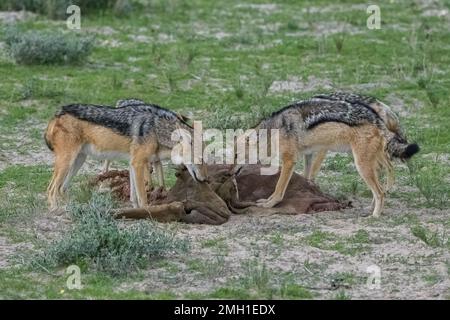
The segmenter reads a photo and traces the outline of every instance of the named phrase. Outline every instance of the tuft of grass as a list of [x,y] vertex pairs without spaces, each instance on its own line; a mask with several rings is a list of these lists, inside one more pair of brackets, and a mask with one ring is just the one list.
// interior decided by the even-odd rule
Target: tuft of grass
[[176,58],[178,62],[178,64],[182,70],[187,70],[198,54],[197,48],[193,46],[189,46],[185,49],[187,50],[180,51],[177,53],[177,57]]
[[440,208],[443,209],[448,207],[450,199],[449,200],[450,188],[448,183],[445,179],[447,174],[446,168],[440,165],[437,161],[431,162],[432,161],[426,162],[419,159],[412,159],[408,164],[411,184],[415,185],[425,200],[426,205],[430,207]]
[[188,262],[189,268],[190,270],[198,272],[208,278],[216,278],[224,275],[226,271],[225,260],[223,255],[215,255],[213,258],[205,260],[199,259],[193,259]]
[[130,227],[120,227],[117,221],[112,217],[113,201],[109,194],[98,194],[94,193],[88,204],[70,203],[68,207],[69,212],[75,223],[74,227],[60,239],[51,244],[32,259],[31,265],[35,267],[54,268],[74,264],[88,269],[92,269],[112,275],[125,275],[130,272],[146,267],[151,258],[159,257],[171,252],[185,252],[188,248],[188,243],[184,240],[178,240],[173,235],[162,229],[152,222],[140,222]]
[[230,299],[230,298],[239,299],[272,299],[276,298],[289,299],[312,299],[315,295],[302,285],[296,283],[295,275],[291,273],[284,273],[276,272],[268,267],[264,261],[255,259],[243,261],[243,270],[242,274],[239,278],[231,280],[226,287],[222,287],[205,296],[209,298]]
[[329,250],[336,251],[342,254],[349,255],[355,255],[370,249],[369,245],[370,243],[369,235],[366,231],[362,230],[357,231],[356,233],[350,236],[346,237],[339,237],[333,233],[316,230],[311,234],[307,236],[304,240],[308,245],[324,250]]
[[411,228],[411,231],[414,236],[421,240],[428,245],[435,248],[438,247],[444,247],[449,244],[450,244],[449,241],[448,237],[445,233],[431,230],[421,225],[416,225]]
[[166,71],[165,70],[164,75],[167,81],[168,87],[171,93],[173,93],[177,91],[178,89],[177,81],[176,77],[174,73],[170,71]]
[[299,30],[299,26],[297,22],[293,20],[289,21],[288,22],[286,25],[287,30],[292,31],[290,32]]
[[220,287],[209,294],[208,298],[219,299],[232,299],[247,300],[252,299],[252,295],[246,290],[242,288],[238,288]]
[[7,34],[6,41],[7,49],[17,63],[26,65],[73,64],[80,63],[92,52],[94,41],[93,37],[84,37],[73,34],[65,34],[55,31],[29,31],[23,32],[17,29],[10,29]]
[[314,297],[312,293],[307,289],[300,285],[293,283],[286,283],[281,287],[280,292],[280,296],[285,299],[311,299]]
[[233,84],[234,93],[237,98],[239,99],[243,99],[245,94],[245,91],[243,86],[240,80],[236,82],[238,83]]
[[244,275],[241,280],[243,285],[247,288],[251,288],[255,289],[260,292],[267,291],[269,287],[270,274],[266,264],[264,263],[260,263],[256,260],[251,261],[247,261],[244,265]]
[[83,14],[93,13],[112,8],[117,15],[125,13],[129,13],[132,7],[130,1],[126,0],[98,0],[94,1],[90,0],[75,0],[77,1],[69,0],[2,0],[0,7],[1,10],[25,10],[34,12],[45,15],[50,18],[57,19],[63,19],[67,17],[66,11],[68,6],[75,4],[82,8]]
[[335,294],[334,300],[351,300],[351,296],[347,294],[344,290],[339,291],[336,295]]
[[344,46],[345,36],[344,34],[338,34],[332,38],[336,49],[336,51],[339,55],[343,49]]

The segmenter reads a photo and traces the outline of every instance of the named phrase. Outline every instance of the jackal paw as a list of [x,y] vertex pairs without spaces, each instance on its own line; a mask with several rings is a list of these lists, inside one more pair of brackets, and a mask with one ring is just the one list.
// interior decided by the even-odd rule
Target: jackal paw
[[267,199],[267,201],[259,203],[257,203],[257,206],[260,207],[267,208],[271,208],[278,204],[281,200],[278,200],[274,198],[270,199]]
[[270,198],[266,199],[262,198],[263,199],[259,199],[255,202],[258,204],[266,203],[266,202],[270,201]]

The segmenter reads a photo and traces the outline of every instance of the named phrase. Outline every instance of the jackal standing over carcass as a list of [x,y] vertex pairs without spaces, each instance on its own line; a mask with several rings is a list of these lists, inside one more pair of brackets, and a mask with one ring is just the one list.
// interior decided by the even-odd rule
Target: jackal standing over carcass
[[312,99],[297,102],[273,113],[271,116],[261,121],[255,129],[279,129],[279,149],[281,165],[281,172],[274,193],[267,199],[258,199],[258,205],[264,207],[272,207],[281,202],[293,172],[299,154],[307,155],[326,150],[352,152],[357,170],[372,192],[374,205],[373,216],[377,217],[381,214],[384,203],[384,191],[379,180],[379,170],[385,169],[392,175],[392,167],[391,158],[398,158],[406,160],[419,151],[418,144],[410,144],[401,136],[389,130],[385,122],[375,110],[362,103],[352,103],[345,100],[337,99],[311,98]]
[[[130,199],[134,207],[147,207],[147,196],[145,190],[145,172],[149,170],[149,162],[160,161],[171,157],[172,149],[177,145],[181,146],[180,151],[184,154],[190,154],[190,150],[184,150],[191,145],[193,128],[174,112],[155,105],[151,105],[136,101],[116,108],[107,106],[83,104],[74,104],[63,106],[49,123],[44,137],[48,146],[55,154],[54,172],[47,190],[50,208],[55,210],[58,206],[58,201],[68,188],[71,178],[77,173],[85,161],[88,155],[96,158],[113,160],[119,158],[130,159]],[[202,165],[196,166],[197,161],[190,161],[184,164],[194,179],[200,182],[206,179],[205,172]],[[177,130],[182,142],[172,140],[172,135]],[[178,160],[182,161],[183,157],[180,153]]]

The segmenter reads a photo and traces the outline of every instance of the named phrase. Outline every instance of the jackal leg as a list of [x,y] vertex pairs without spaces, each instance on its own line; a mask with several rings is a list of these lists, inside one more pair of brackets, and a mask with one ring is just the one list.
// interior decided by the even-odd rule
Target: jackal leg
[[[313,155],[305,155],[305,177],[310,180],[314,180],[316,176],[320,169],[322,163],[326,156],[327,150],[324,149],[317,152]],[[309,160],[307,157],[310,156]],[[308,166],[307,162],[309,162]]]
[[159,186],[165,188],[164,174],[162,164],[163,163],[159,160],[158,160],[154,163],[157,177]]
[[148,206],[147,199],[147,195],[145,187],[145,171],[149,171],[149,159],[156,152],[157,142],[147,141],[149,142],[139,143],[132,147],[131,154],[131,165],[132,169],[130,173],[130,180],[133,184],[135,195],[137,198],[137,203],[133,203],[133,206],[138,207],[144,207]]
[[[379,180],[377,167],[376,156],[375,152],[371,152],[372,148],[368,148],[360,146],[356,146],[352,148],[356,167],[360,175],[366,183],[371,190],[373,195],[372,205],[374,206],[373,213],[373,217],[379,217],[382,211],[384,203],[384,192],[382,188]],[[383,150],[379,151],[377,152],[385,152]]]
[[109,160],[105,160],[104,163],[102,173],[107,173],[109,170],[110,165],[111,161]]
[[138,206],[138,199],[136,187],[135,178],[135,173],[134,169],[132,165],[130,165],[129,170],[129,174],[130,194],[130,201],[132,204],[133,208],[137,208]]
[[58,208],[58,201],[62,196],[64,192],[67,188],[71,178],[78,170],[84,162],[85,156],[83,155],[79,155],[79,149],[76,150],[72,149],[72,152],[61,153],[55,152],[55,158],[54,169],[53,174],[51,180],[47,189],[48,201],[50,210],[54,210]]
[[72,179],[78,172],[81,167],[84,163],[87,157],[87,155],[83,153],[78,153],[77,157],[75,159],[70,167],[68,172],[65,178],[63,183],[62,190],[64,192],[66,192]]
[[149,161],[148,161],[145,168],[144,175],[145,186],[149,188],[150,190],[153,188],[152,175],[151,177],[152,169],[152,163]]
[[309,177],[311,173],[312,159],[313,161],[314,154],[310,154],[312,153],[308,154],[304,154],[304,177],[309,179]]
[[274,206],[283,200],[284,196],[286,190],[292,175],[294,171],[295,163],[295,155],[291,152],[286,152],[282,154],[282,159],[280,176],[277,183],[275,190],[271,196],[267,199],[261,199],[257,201],[257,205],[263,207],[270,208]]

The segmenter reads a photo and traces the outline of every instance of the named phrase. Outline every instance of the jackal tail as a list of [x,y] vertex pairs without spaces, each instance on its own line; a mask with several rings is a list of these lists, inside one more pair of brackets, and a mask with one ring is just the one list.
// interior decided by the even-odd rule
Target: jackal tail
[[401,139],[400,140],[398,136],[395,136],[388,140],[387,146],[387,150],[390,156],[394,158],[398,158],[403,161],[405,161],[409,159],[414,155],[420,151],[420,147],[415,143],[409,143],[405,140]]
[[409,160],[411,157],[420,151],[418,144],[414,143],[408,143],[404,138],[397,134],[389,133],[386,141],[386,145],[385,150],[387,151],[380,154],[378,161],[379,165],[386,170],[386,190],[390,189],[394,182],[394,172],[392,162],[391,160],[397,158],[403,161]]

